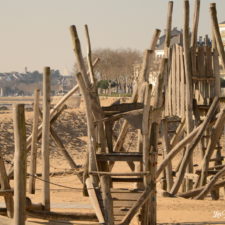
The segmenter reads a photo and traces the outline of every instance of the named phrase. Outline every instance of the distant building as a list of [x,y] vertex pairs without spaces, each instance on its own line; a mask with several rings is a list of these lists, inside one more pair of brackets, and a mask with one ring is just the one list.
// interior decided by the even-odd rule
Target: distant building
[[[183,44],[183,37],[182,39],[183,32],[182,30],[178,30],[177,27],[174,27],[171,32],[170,46],[175,45],[173,44],[178,44],[182,46]],[[159,39],[156,49],[155,53],[156,55],[156,57],[160,58],[164,56],[164,49],[166,36],[166,32],[165,31],[164,35],[162,35]]]

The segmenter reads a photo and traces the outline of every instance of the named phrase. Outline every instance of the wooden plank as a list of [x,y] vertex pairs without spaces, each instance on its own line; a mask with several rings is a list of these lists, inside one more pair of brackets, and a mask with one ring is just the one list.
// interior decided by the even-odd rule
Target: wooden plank
[[213,75],[215,79],[215,83],[214,92],[213,91],[214,95],[212,96],[216,96],[215,95],[220,97],[221,95],[221,86],[220,75],[219,62],[218,53],[217,49],[214,49],[213,54],[213,70],[214,74]]
[[168,106],[169,116],[172,116],[173,109],[172,102],[172,77],[173,75],[171,67],[172,68],[171,66],[170,68],[168,80],[168,89],[167,87],[168,93],[168,97],[167,95],[168,99]]
[[184,63],[183,48],[181,47],[179,48],[180,52],[180,62],[181,66],[180,64],[181,70],[181,86],[180,90],[181,102],[181,118],[187,117],[185,116],[186,100],[185,98],[186,94],[186,87],[185,76],[184,67]]
[[128,207],[126,208],[130,207],[129,208],[133,206],[136,201],[136,199],[134,200],[114,200],[113,203],[114,208],[119,208],[126,207],[124,208]]
[[176,71],[177,73],[176,68],[176,48],[174,45],[172,48],[172,75],[171,73],[172,77],[171,92],[172,96],[171,94],[172,108],[172,116],[176,116],[177,114],[177,110],[176,112],[177,106],[176,98],[177,93],[176,86]]
[[117,104],[105,107],[102,107],[102,108],[104,112],[105,113],[109,112],[108,111],[116,113],[121,113],[130,111],[140,109],[144,108],[143,107],[143,103],[137,103],[133,102],[135,103],[126,103],[118,104],[117,106]]
[[125,182],[132,183],[139,182],[143,182],[143,178],[123,178],[119,177],[115,178],[117,177],[112,177],[112,182]]
[[181,83],[180,85],[181,79],[181,71],[180,67],[181,63],[180,62],[180,58],[179,53],[180,55],[179,46],[177,45],[175,46],[176,50],[176,80],[175,78],[176,86],[176,110],[177,116],[181,117],[181,100],[180,91]]
[[20,104],[14,106],[13,111],[14,123],[14,127],[15,149],[15,160],[14,165],[15,163],[14,178],[14,225],[25,225],[26,216],[25,212],[26,206],[26,169],[27,164],[26,161],[27,156],[26,153],[26,135],[25,120],[24,105]]
[[129,207],[117,207],[113,209],[113,213],[115,217],[120,216],[125,216],[129,210],[131,208]]
[[116,152],[112,153],[98,154],[96,154],[97,159],[100,161],[141,161],[142,159],[142,154],[140,153],[121,153],[117,152],[115,153]]
[[44,69],[43,84],[43,112],[42,141],[42,146],[41,150],[42,156],[42,179],[46,181],[42,183],[42,203],[45,208],[45,210],[49,211],[50,209],[50,182],[49,184],[50,179],[49,175],[50,171],[50,157],[49,146],[50,126],[50,91],[51,93],[50,84],[50,67],[45,67]]
[[111,193],[111,195],[114,201],[116,200],[119,201],[126,201],[131,200],[129,201],[136,200],[140,197],[142,193],[138,193],[128,192],[126,193]]

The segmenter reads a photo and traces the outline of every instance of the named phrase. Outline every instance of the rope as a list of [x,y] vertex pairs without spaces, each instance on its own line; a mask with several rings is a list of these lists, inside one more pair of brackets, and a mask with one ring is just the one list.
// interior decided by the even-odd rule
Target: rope
[[[68,189],[75,190],[83,192],[83,189],[81,188],[76,188],[64,185],[54,183],[54,182],[47,181],[41,178],[36,174],[34,175],[27,173],[28,176],[34,177],[39,180],[43,182],[48,183],[55,186],[62,187]],[[5,162],[11,165],[13,165],[13,163],[9,160],[4,160]],[[96,188],[88,188],[88,190],[94,189]]]

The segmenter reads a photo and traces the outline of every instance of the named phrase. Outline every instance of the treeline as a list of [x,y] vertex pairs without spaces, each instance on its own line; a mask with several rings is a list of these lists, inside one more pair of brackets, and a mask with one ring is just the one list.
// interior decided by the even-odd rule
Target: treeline
[[[93,60],[99,57],[100,61],[95,68],[95,75],[98,81],[98,86],[100,94],[104,94],[121,93],[127,94],[132,92],[134,77],[134,66],[141,63],[141,55],[139,51],[130,49],[115,49],[115,50],[107,48],[108,49],[97,49],[93,51],[92,56]],[[77,68],[75,64],[75,72],[77,72]]]

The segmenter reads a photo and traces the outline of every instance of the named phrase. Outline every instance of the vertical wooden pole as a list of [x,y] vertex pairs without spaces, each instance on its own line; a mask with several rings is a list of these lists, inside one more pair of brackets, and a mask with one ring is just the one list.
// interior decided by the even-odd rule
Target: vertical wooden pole
[[38,89],[36,89],[34,95],[34,103],[33,110],[34,114],[33,121],[32,138],[31,149],[31,163],[30,168],[29,187],[29,192],[30,194],[34,194],[35,192],[35,182],[36,166],[37,150],[38,132],[39,111],[39,98],[40,90]]
[[[170,146],[168,134],[168,123],[166,119],[163,119],[162,122],[162,138],[164,149],[164,156],[166,157],[170,150]],[[171,191],[169,190],[171,189],[173,184],[172,167],[172,163],[170,162],[166,168],[166,179],[167,187],[167,191]]]
[[170,46],[171,33],[172,21],[173,5],[173,1],[169,1],[168,4],[167,22],[166,31],[166,36],[165,40],[164,53],[165,51],[164,57],[167,58],[168,58],[168,50]]
[[13,107],[14,125],[15,150],[14,163],[15,161],[14,178],[14,225],[25,225],[25,210],[26,188],[26,131],[25,124],[24,105],[22,104],[18,104]]
[[220,34],[218,22],[217,16],[216,3],[212,3],[210,4],[210,8],[212,23],[213,29],[216,41],[217,48],[220,56],[221,57],[221,61],[224,69],[225,67],[225,53],[222,39]]
[[[193,125],[192,112],[193,110],[192,103],[193,98],[192,83],[191,65],[190,58],[190,43],[189,38],[190,40],[189,27],[189,10],[190,12],[189,0],[185,0],[184,3],[184,62],[185,66],[186,84],[186,122],[187,134],[189,134],[193,129]],[[193,171],[193,160],[191,156],[190,162],[188,168],[187,172],[192,173]],[[192,180],[188,180],[187,183],[187,187],[189,191],[192,187]],[[188,144],[187,146],[187,150],[189,148]]]
[[158,141],[158,124],[154,122],[153,124],[152,122],[151,133],[151,137],[150,142],[151,142],[150,161],[150,183],[149,181],[150,186],[152,189],[152,191],[150,195],[149,204],[149,225],[156,225],[157,223],[157,206],[156,183],[156,177],[157,163],[158,147],[157,149]]
[[105,224],[108,225],[114,225],[113,207],[113,204],[110,189],[111,184],[109,176],[101,176],[100,180],[101,184],[102,192],[103,202],[104,208]]
[[49,66],[44,68],[43,83],[43,116],[42,137],[42,179],[46,182],[43,182],[42,191],[42,203],[45,209],[45,210],[49,211],[50,209],[50,192],[49,175],[50,169],[49,154],[50,156],[49,150],[49,146],[50,126],[50,70]]
[[193,21],[193,26],[191,40],[191,47],[194,47],[196,49],[197,42],[198,32],[199,19],[200,11],[200,0],[195,0],[195,7]]

